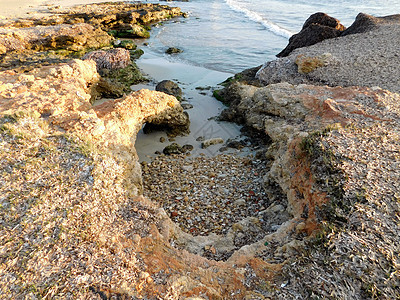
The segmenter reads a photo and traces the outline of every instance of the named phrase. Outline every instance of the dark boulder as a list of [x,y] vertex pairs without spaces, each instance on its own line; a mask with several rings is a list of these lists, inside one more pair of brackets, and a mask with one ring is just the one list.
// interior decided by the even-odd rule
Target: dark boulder
[[175,47],[171,47],[169,48],[164,52],[167,54],[176,54],[184,52],[182,51],[184,50]]
[[164,92],[165,93],[174,96],[180,101],[182,98],[182,91],[180,87],[174,82],[170,80],[164,80],[160,82],[159,82],[156,87],[156,91]]
[[339,20],[329,16],[327,14],[319,12],[312,15],[307,19],[303,26],[302,30],[298,33],[294,35],[289,39],[289,43],[286,48],[276,55],[278,57],[285,57],[289,55],[292,51],[298,48],[309,46],[313,45],[326,39],[334,38],[340,36],[345,29],[345,27],[341,24]]
[[308,27],[312,24],[317,24],[337,29],[337,30],[341,31],[345,30],[345,28],[340,22],[340,21],[335,18],[331,17],[325,13],[319,12],[312,15],[307,19],[302,28],[303,29],[307,28]]
[[352,25],[345,30],[341,35],[342,36],[353,34],[362,33],[370,31],[376,29],[379,25],[392,24],[400,24],[400,14],[381,17],[376,17],[363,13],[359,13],[356,18]]
[[163,153],[166,155],[179,154],[186,153],[192,151],[194,147],[191,145],[187,144],[183,146],[180,146],[180,145],[176,143],[173,143],[167,146],[163,149]]

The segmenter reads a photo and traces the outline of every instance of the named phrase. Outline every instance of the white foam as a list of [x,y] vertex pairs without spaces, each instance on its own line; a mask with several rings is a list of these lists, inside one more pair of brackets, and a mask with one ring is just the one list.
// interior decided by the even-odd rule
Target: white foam
[[236,11],[244,14],[250,19],[261,24],[267,29],[273,33],[279,36],[285,37],[286,38],[290,38],[294,33],[267,19],[264,19],[261,15],[254,11],[252,11],[240,5],[237,1],[231,0],[225,0],[225,1],[230,7],[232,9]]

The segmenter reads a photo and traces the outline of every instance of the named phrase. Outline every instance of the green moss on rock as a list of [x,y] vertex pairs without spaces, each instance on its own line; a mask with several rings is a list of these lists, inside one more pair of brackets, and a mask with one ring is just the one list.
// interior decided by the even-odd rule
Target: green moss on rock
[[120,97],[127,93],[131,92],[130,87],[135,84],[148,81],[143,75],[138,68],[136,64],[133,62],[125,68],[112,70],[102,74],[102,78],[99,83],[98,88],[98,92],[104,96],[115,97]]

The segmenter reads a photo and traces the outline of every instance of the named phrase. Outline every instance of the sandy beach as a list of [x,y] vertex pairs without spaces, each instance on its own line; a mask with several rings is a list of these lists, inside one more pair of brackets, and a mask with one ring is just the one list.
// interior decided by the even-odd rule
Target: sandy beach
[[17,1],[5,0],[1,0],[0,3],[0,18],[19,17],[24,16],[25,14],[34,12],[44,8],[44,4],[48,1],[38,0],[25,0]]
[[[65,1],[57,0],[21,0],[17,1],[7,0],[0,0],[0,19],[11,18],[15,18],[38,14],[41,13],[47,13],[49,7],[57,6],[64,7],[68,7],[81,4],[99,3],[104,2],[109,2],[106,0],[99,0],[95,1],[87,0],[88,1],[80,0],[69,0]],[[118,2],[122,0],[116,0],[113,2]]]

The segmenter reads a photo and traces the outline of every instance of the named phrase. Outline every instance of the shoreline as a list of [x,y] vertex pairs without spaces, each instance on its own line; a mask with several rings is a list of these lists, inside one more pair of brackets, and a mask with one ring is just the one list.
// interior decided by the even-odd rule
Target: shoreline
[[[195,157],[201,155],[213,156],[219,153],[224,153],[226,154],[236,152],[232,150],[221,152],[218,151],[223,145],[213,145],[205,149],[201,149],[201,142],[199,138],[209,139],[214,138],[222,138],[225,142],[229,139],[238,139],[242,135],[240,131],[241,126],[235,124],[230,122],[217,121],[216,119],[226,106],[212,96],[212,87],[215,87],[234,74],[216,71],[205,68],[179,62],[174,62],[165,57],[156,55],[150,51],[145,51],[144,55],[135,62],[141,71],[155,81],[155,83],[143,84],[132,86],[134,90],[143,88],[154,90],[156,83],[165,80],[171,80],[178,83],[183,92],[183,99],[182,104],[189,104],[194,107],[185,111],[189,114],[190,123],[190,134],[183,136],[175,136],[170,142],[165,132],[154,132],[146,134],[141,130],[138,134],[135,146],[141,161],[150,159],[155,157],[154,152],[159,151],[161,154],[164,147],[173,142],[182,145],[188,144],[194,147],[190,155]],[[160,142],[160,138],[164,138],[166,142]]]
[[[65,0],[67,1],[59,0],[24,0],[16,1],[8,0],[0,1],[0,20],[5,19],[15,19],[28,17],[36,17],[42,14],[51,14],[50,8],[57,6],[65,8],[77,5],[82,5],[86,4],[99,3],[110,2],[107,0]],[[113,2],[124,2],[124,0],[113,0]]]
[[[385,298],[398,298],[400,283],[398,229],[400,190],[393,180],[400,177],[400,112],[398,91],[377,87],[383,78],[379,73],[355,87],[350,80],[345,87],[333,79],[330,87],[324,81],[306,82],[310,78],[331,78],[350,68],[349,79],[356,80],[360,74],[382,69],[396,84],[399,58],[396,50],[400,21],[400,15],[385,25],[385,20],[364,16],[380,25],[365,33],[332,39],[295,50],[285,58],[267,62],[257,72],[252,68],[234,76],[219,94],[228,107],[221,117],[233,123],[218,122],[215,118],[226,106],[212,97],[212,88],[231,74],[171,61],[148,50],[136,63],[142,72],[152,77],[153,82],[133,86],[125,70],[135,74],[130,56],[137,46],[100,51],[87,60],[75,59],[61,64],[51,60],[43,67],[35,66],[25,72],[10,69],[2,72],[0,87],[0,160],[4,167],[0,188],[0,254],[4,262],[0,266],[0,291],[11,298],[17,295],[35,297],[86,298],[90,297],[113,298],[127,297],[155,299],[199,297],[222,299],[234,296],[238,299],[336,297],[341,298],[366,299],[381,295]],[[101,29],[79,20],[71,26],[72,14],[60,19],[58,26],[86,33],[85,38],[77,41],[77,31],[64,32],[61,40],[59,34],[25,43],[15,27],[3,38],[1,59],[14,51],[12,39],[32,61],[38,46],[44,53],[75,46],[71,51],[113,47],[109,32],[120,26],[105,22],[114,6],[110,4],[89,21],[106,26]],[[202,150],[199,138],[241,138],[239,120],[259,136],[247,144],[256,154],[234,149],[231,156],[218,155],[221,143]],[[151,90],[161,80],[172,80],[183,90],[183,104],[194,106],[186,112],[177,97]],[[170,138],[164,133],[143,134],[140,130],[146,123],[188,132],[188,113],[191,119],[190,135]],[[192,154],[152,155],[172,142],[193,145]],[[144,26],[123,17],[120,4],[113,12],[125,26],[112,36],[127,34],[129,28]],[[126,4],[129,17],[135,15],[141,18],[161,10],[144,11]],[[365,49],[371,64],[354,61]],[[90,48],[93,37],[100,37],[106,41]],[[386,46],[389,63],[380,51],[382,43]],[[354,55],[352,43],[362,48]],[[157,19],[168,19],[164,10]],[[93,104],[98,98],[109,101]],[[21,65],[30,61],[20,60]]]

